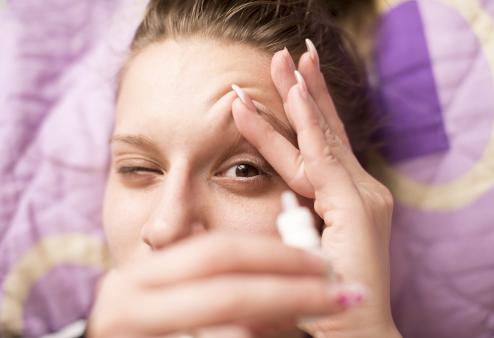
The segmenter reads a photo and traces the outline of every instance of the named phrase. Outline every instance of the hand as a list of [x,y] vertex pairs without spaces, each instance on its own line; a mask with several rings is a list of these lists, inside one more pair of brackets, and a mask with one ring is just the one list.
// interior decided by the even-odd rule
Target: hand
[[261,337],[287,327],[294,327],[296,318],[308,315],[327,315],[341,312],[346,309],[338,300],[352,292],[343,285],[327,283],[324,277],[327,267],[323,259],[298,249],[287,247],[276,239],[243,234],[214,232],[203,235],[194,236],[156,252],[152,252],[143,259],[133,261],[108,273],[101,283],[88,325],[88,338],[106,337],[162,337],[190,330],[198,331],[197,337],[234,338]]
[[323,251],[333,263],[335,270],[341,274],[344,280],[354,280],[367,286],[370,290],[370,297],[363,306],[339,315],[330,316],[304,329],[318,337],[392,337],[399,336],[391,317],[389,291],[389,256],[388,252],[393,201],[392,196],[388,189],[368,174],[361,166],[352,151],[342,123],[337,114],[323,76],[319,69],[319,59],[314,47],[309,42],[310,50],[302,55],[296,73],[294,62],[286,49],[273,55],[271,70],[273,81],[282,99],[285,112],[297,135],[298,148],[281,135],[266,121],[252,109],[253,103],[247,94],[233,102],[233,117],[240,132],[265,158],[295,192],[303,196],[314,199],[314,209],[324,222],[322,237]]

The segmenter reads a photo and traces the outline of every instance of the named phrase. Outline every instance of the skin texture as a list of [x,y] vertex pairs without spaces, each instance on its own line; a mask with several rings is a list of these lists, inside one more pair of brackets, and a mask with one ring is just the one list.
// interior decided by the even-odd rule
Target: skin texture
[[[112,161],[104,207],[104,227],[116,267],[102,280],[89,322],[88,337],[172,337],[178,332],[193,330],[196,337],[237,338],[270,337],[284,331],[282,337],[300,337],[300,332],[295,327],[298,318],[317,315],[318,320],[300,326],[316,337],[399,337],[389,311],[388,248],[392,201],[389,191],[365,172],[353,155],[319,68],[317,52],[311,49],[300,58],[296,79],[294,62],[286,50],[269,56],[252,47],[195,38],[166,40],[146,48],[131,61],[123,78],[112,145]],[[280,210],[280,193],[292,189],[321,223],[324,259],[281,244],[275,228],[275,219]],[[340,276],[340,281],[327,280],[328,260]],[[243,102],[230,88],[234,82],[244,91]],[[363,283],[366,287],[355,285],[352,281]]]
[[[197,230],[221,229],[276,236],[275,219],[280,210],[279,194],[288,188],[286,184],[252,146],[243,140],[240,148],[230,155],[225,152],[240,136],[231,115],[231,106],[236,97],[230,86],[235,82],[277,117],[286,129],[290,128],[279,96],[270,78],[270,57],[248,47],[237,45],[226,47],[214,41],[189,40],[185,43],[168,40],[163,43],[147,48],[134,59],[123,81],[117,109],[118,113],[114,135],[144,136],[155,145],[156,151],[152,153],[144,149],[119,141],[112,142],[113,166],[109,178],[104,211],[104,226],[111,250],[117,264],[132,255],[171,243],[190,234],[191,224],[201,223]],[[245,179],[235,175],[236,166],[246,162],[259,161],[269,174]],[[126,177],[117,173],[118,168],[135,165],[159,169],[163,174],[140,172],[141,180],[135,175]],[[157,227],[161,228],[157,237],[148,237],[158,233],[151,230]],[[311,204],[306,198],[302,203]]]

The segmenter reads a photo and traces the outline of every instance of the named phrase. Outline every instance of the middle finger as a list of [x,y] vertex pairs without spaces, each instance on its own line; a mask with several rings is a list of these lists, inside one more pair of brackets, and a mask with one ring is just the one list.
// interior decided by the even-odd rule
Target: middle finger
[[[288,95],[290,88],[294,86],[297,82],[296,78],[294,74],[296,67],[294,62],[288,50],[286,48],[274,54],[272,59],[271,66],[271,76],[274,84],[281,98],[283,103],[284,111],[287,111],[287,101]],[[287,117],[292,127],[295,128],[295,122],[288,115]],[[320,125],[323,125],[325,122],[322,115],[320,116]]]

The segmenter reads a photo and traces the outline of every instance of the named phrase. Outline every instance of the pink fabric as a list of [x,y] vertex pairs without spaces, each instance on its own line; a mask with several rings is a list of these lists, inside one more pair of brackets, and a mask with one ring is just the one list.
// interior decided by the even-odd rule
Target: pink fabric
[[[90,306],[95,281],[101,270],[95,265],[62,260],[29,284],[36,267],[76,252],[80,259],[95,255],[97,260],[106,258],[103,251],[95,253],[90,245],[75,248],[70,235],[83,235],[84,241],[104,244],[100,222],[102,201],[108,160],[108,141],[113,123],[115,76],[125,56],[127,47],[145,4],[142,0],[73,1],[65,0],[20,0],[9,2],[0,16],[0,315],[7,314],[18,289],[27,288],[28,293],[22,306],[22,335],[30,337],[55,331],[78,318],[85,317]],[[402,161],[392,167],[409,179],[431,187],[453,182],[471,169],[481,158],[494,126],[494,75],[488,68],[482,43],[472,34],[472,29],[454,9],[437,0],[408,1],[385,14],[384,43],[379,46],[378,57],[394,61],[393,77],[383,61],[380,75],[381,97],[389,113],[408,111],[403,117],[392,116],[400,128],[386,130],[389,153]],[[392,290],[393,312],[398,325],[405,337],[438,338],[444,337],[485,338],[494,337],[494,240],[492,203],[494,192],[492,188],[470,202],[449,210],[432,210],[410,206],[397,199],[392,238]],[[410,68],[409,56],[391,57],[400,43],[414,41],[423,47],[421,59]],[[430,99],[433,115],[415,114],[418,101],[410,99],[409,90],[419,94],[426,86],[432,90],[418,97]],[[48,249],[33,257],[29,256],[37,246],[55,238],[68,239],[55,248],[56,255]],[[494,21],[494,8],[491,0],[480,0],[482,6]],[[397,142],[402,130],[408,134],[409,143]],[[16,291],[7,287],[14,276],[18,285]],[[426,139],[448,143],[427,144]],[[414,148],[414,142],[421,143],[419,151]],[[397,81],[402,87],[386,81]],[[417,29],[400,26],[410,24]]]
[[[36,261],[30,261],[32,268],[19,272],[18,268],[34,248],[52,238],[64,238],[74,234],[98,241],[104,246],[100,220],[102,200],[108,161],[108,143],[114,116],[114,93],[116,74],[126,54],[128,44],[139,20],[145,1],[75,1],[61,0],[29,1],[12,1],[0,15],[0,135],[0,287],[0,310],[8,311],[9,299],[16,296],[7,286],[8,278],[18,277],[20,281],[29,280],[34,267],[54,260],[75,249],[61,246],[56,248],[56,257],[47,251]],[[59,329],[69,322],[87,315],[96,278],[101,271],[98,267],[76,262],[73,257],[67,262],[55,265],[32,285],[20,285],[15,288],[29,287],[30,291],[23,307],[22,330],[24,336],[39,336]],[[78,252],[82,259],[96,254],[103,261],[106,257],[103,249],[95,254],[83,246]]]

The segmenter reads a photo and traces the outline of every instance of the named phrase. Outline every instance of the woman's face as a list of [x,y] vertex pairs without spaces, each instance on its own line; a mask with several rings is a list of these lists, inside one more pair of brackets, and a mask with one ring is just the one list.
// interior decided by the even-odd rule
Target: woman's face
[[[294,136],[284,113],[282,102],[272,82],[270,74],[270,56],[250,47],[237,44],[226,44],[216,41],[193,38],[181,40],[168,40],[147,47],[131,61],[123,79],[117,106],[117,117],[111,145],[112,161],[104,205],[104,228],[116,265],[147,251],[159,249],[183,237],[206,230],[229,230],[277,236],[275,220],[280,210],[280,193],[289,188],[257,151],[241,137],[236,128],[231,113],[231,105],[236,97],[231,88],[231,84],[237,84],[251,96],[261,112],[275,128],[293,141]],[[301,199],[302,203],[310,205],[310,201]]]

